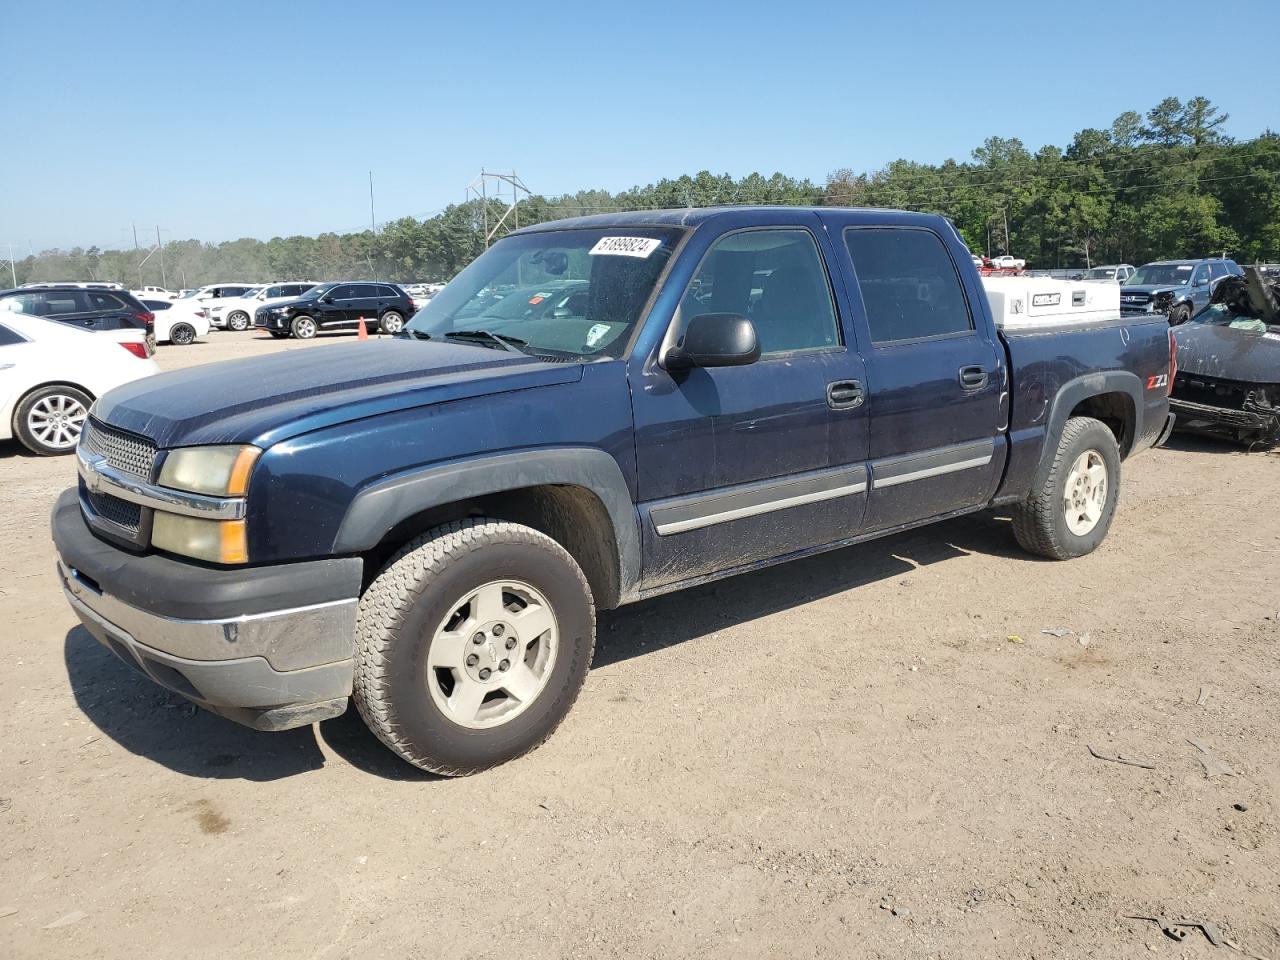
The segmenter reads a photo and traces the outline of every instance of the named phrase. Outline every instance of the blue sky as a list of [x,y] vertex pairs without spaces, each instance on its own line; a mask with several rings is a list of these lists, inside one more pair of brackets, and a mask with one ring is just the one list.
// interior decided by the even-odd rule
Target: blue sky
[[1267,37],[1280,28],[1280,3],[1233,2],[1230,13],[1199,3],[759,2],[610,3],[606,0],[469,4],[418,2],[46,2],[9,3],[0,71],[9,139],[0,152],[0,239],[25,247],[129,246],[131,222],[145,235],[213,240],[357,229],[368,222],[368,170],[374,173],[378,220],[429,213],[458,200],[481,167],[517,171],[532,190],[550,195],[594,186],[614,190],[705,169],[737,175],[778,171],[820,181],[834,168],[874,169],[897,157],[933,162],[962,159],[988,135],[1018,136],[1030,147],[1065,142],[1082,126],[1104,127],[1125,108],[1144,111],[1166,96],[1205,95],[1231,114],[1227,132],[1242,139],[1280,125],[1280,57],[1231,65],[1228,50],[1245,50],[1234,30]]

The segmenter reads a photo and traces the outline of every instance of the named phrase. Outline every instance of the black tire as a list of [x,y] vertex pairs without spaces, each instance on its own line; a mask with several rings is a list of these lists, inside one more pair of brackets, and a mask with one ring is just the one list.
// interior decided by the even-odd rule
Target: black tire
[[[16,407],[12,424],[14,435],[29,451],[42,456],[55,456],[73,453],[88,410],[92,404],[92,398],[82,390],[68,385],[50,385],[33,390],[22,399]],[[54,422],[56,415],[52,412],[60,406],[75,410],[76,423],[65,428],[40,426]],[[49,415],[42,415],[48,409]]]
[[[363,719],[380,740],[409,763],[438,775],[457,776],[472,774],[523,755],[546,740],[569,712],[585,680],[594,651],[595,613],[591,590],[578,564],[556,541],[527,526],[479,517],[442,525],[408,543],[389,561],[360,599],[355,660],[354,700]],[[541,593],[550,607],[558,635],[543,686],[520,712],[496,726],[474,728],[458,724],[438,704],[428,684],[441,682],[427,664],[436,629],[476,591],[495,580],[520,580]]]
[[236,332],[242,332],[248,329],[250,325],[250,317],[245,311],[236,311],[227,316],[227,328]]
[[[1066,422],[1047,477],[1041,488],[1013,509],[1013,530],[1018,543],[1024,550],[1053,559],[1064,560],[1081,556],[1093,552],[1106,536],[1117,505],[1120,487],[1120,456],[1115,436],[1105,424],[1091,417],[1072,417]],[[1099,455],[1106,469],[1105,501],[1095,525],[1085,535],[1078,535],[1069,528],[1065,498],[1067,479],[1079,457],[1091,450]]]
[[1168,314],[1168,321],[1171,326],[1178,326],[1187,322],[1192,317],[1192,310],[1189,304],[1182,303],[1172,307]]
[[398,312],[393,310],[385,312],[379,321],[380,331],[393,335],[400,332],[404,327],[404,317]]
[[287,339],[290,334],[286,332],[272,330],[268,332],[273,339]]
[[301,340],[312,339],[318,334],[318,325],[314,319],[307,315],[301,315],[294,318],[291,324],[291,333],[293,337]]
[[189,345],[195,340],[196,332],[192,325],[183,322],[174,325],[170,330],[170,342],[176,345]]

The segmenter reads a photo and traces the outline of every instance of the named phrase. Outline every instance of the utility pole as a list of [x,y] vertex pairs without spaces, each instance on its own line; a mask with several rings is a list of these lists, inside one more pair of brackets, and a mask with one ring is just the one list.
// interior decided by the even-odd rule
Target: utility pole
[[[140,254],[140,249],[138,243],[137,236],[136,223],[132,224],[133,238],[136,256]],[[139,261],[137,265],[138,277],[138,283],[139,289],[143,286],[142,277],[142,263],[145,261]]]
[[369,171],[370,208],[371,226],[371,241],[370,246],[367,250],[367,258],[372,280],[378,279],[376,270],[373,263],[371,254],[373,238],[376,238],[377,231],[375,215],[374,197],[372,171]]
[[160,254],[160,263],[162,274],[162,286],[167,290],[167,277],[164,259],[164,249],[161,239],[159,226],[157,224],[156,228],[157,244]]
[[13,246],[12,242],[8,242],[9,255],[9,259],[11,270],[12,285],[16,288],[17,287],[16,276],[16,268],[13,255]]

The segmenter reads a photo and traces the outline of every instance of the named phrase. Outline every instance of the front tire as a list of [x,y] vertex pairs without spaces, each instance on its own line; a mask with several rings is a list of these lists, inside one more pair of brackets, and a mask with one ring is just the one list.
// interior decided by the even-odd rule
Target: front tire
[[1093,552],[1106,536],[1117,505],[1120,485],[1120,453],[1115,437],[1105,424],[1091,417],[1073,417],[1066,421],[1050,470],[1041,488],[1013,509],[1013,530],[1018,543],[1027,551],[1058,560],[1075,558]]
[[194,327],[186,323],[178,323],[171,328],[169,338],[172,344],[185,346],[190,344],[195,340],[196,334]]
[[439,775],[469,775],[521,756],[544,742],[568,713],[585,680],[594,649],[595,611],[590,589],[580,567],[560,544],[530,527],[480,517],[442,525],[411,541],[390,560],[361,598],[357,623],[354,698],[363,720],[384,744],[415,766]]
[[74,450],[92,402],[87,394],[76,388],[63,385],[53,385],[34,390],[19,403],[15,412],[13,424],[14,432],[21,443],[34,453],[43,456],[54,456],[68,454]]
[[235,311],[227,317],[227,325],[230,330],[237,332],[242,332],[248,329],[250,322],[249,315],[243,311]]
[[404,326],[404,319],[402,315],[395,311],[389,311],[382,316],[380,323],[380,329],[385,333],[394,335],[400,332]]
[[295,318],[292,322],[291,327],[292,335],[296,338],[302,340],[308,340],[313,338],[317,335],[318,329],[316,322],[312,317],[304,315]]
[[1184,303],[1173,306],[1168,314],[1168,321],[1171,326],[1178,326],[1187,322],[1192,317],[1192,310],[1190,305]]

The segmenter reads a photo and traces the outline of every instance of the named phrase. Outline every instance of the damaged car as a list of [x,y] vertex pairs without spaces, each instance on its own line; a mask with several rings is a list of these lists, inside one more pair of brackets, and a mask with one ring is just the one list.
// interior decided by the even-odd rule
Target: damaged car
[[1176,415],[1176,429],[1224,436],[1252,446],[1271,447],[1280,442],[1280,278],[1268,276],[1253,268],[1246,268],[1244,276],[1227,276],[1215,288],[1210,302],[1186,324],[1173,331],[1177,347],[1177,370],[1171,396],[1171,409]]

